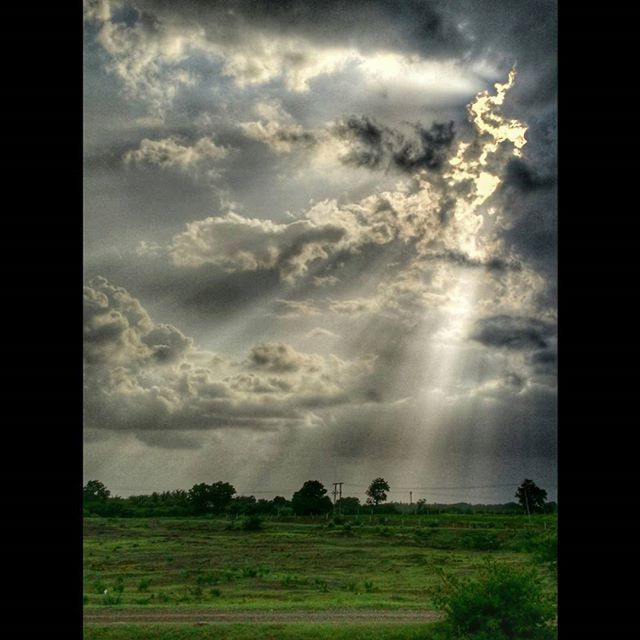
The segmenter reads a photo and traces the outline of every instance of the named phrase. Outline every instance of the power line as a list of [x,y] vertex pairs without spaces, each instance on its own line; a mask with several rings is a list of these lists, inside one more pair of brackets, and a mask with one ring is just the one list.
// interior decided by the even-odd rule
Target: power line
[[[395,487],[394,491],[422,491],[445,490],[463,490],[508,487],[518,487],[520,483],[508,483],[506,484],[485,485],[469,486],[457,486],[435,487]],[[369,485],[360,485],[348,483],[344,483],[346,486],[358,488],[367,488]],[[555,488],[555,485],[546,485],[554,488]]]

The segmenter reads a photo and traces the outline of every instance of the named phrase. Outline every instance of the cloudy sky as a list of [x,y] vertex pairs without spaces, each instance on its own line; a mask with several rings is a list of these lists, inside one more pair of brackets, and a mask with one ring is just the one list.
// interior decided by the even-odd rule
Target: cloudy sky
[[556,2],[544,0],[325,0],[235,0],[86,0],[84,11],[84,201],[85,479],[98,478],[119,495],[189,487],[197,482],[230,481],[239,491],[288,496],[306,480],[344,481],[344,493],[362,497],[369,480],[382,475],[392,486],[391,498],[438,501],[507,502],[523,477],[532,478],[556,497]]

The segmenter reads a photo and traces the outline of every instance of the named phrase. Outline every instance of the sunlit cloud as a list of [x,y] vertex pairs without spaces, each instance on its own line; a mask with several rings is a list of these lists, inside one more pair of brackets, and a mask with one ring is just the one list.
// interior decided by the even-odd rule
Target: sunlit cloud
[[[85,411],[87,472],[107,480],[130,473],[132,484],[155,481],[186,487],[211,473],[247,488],[297,485],[313,473],[327,482],[343,477],[358,486],[381,474],[398,486],[489,484],[498,477],[520,480],[524,472],[553,476],[557,350],[554,256],[555,106],[549,80],[535,65],[554,67],[537,42],[553,32],[553,20],[540,9],[533,20],[524,6],[482,9],[456,1],[416,9],[412,2],[392,16],[385,3],[326,4],[326,29],[317,27],[317,6],[298,0],[287,20],[257,3],[163,3],[152,0],[85,1],[89,128],[86,190],[88,241],[85,300]],[[537,35],[525,40],[514,35],[528,29]],[[154,467],[167,467],[166,479]]]

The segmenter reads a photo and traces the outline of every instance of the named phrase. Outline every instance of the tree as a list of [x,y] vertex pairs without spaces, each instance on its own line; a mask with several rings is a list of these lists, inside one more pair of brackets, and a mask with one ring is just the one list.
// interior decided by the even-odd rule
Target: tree
[[194,485],[188,492],[188,497],[191,508],[194,514],[199,515],[208,513],[217,514],[223,511],[229,504],[236,491],[231,484],[223,482],[217,482],[209,485],[202,483]]
[[252,495],[248,496],[238,496],[232,499],[229,504],[229,510],[232,520],[239,515],[246,515],[255,513],[257,502],[255,496]]
[[356,497],[351,497],[347,496],[337,500],[336,505],[340,513],[348,515],[354,515],[359,512],[360,504],[360,500]]
[[387,497],[387,493],[386,492],[390,490],[389,484],[382,478],[377,478],[371,482],[366,492],[367,497],[367,504],[374,506],[376,506],[380,503],[386,501]]
[[539,511],[543,512],[547,496],[546,490],[540,488],[531,480],[525,479],[517,490],[515,496],[527,514],[533,513]]
[[294,493],[291,502],[292,507],[296,515],[317,515],[327,513],[332,510],[332,504],[330,498],[324,494],[328,493],[326,489],[318,480],[309,480],[304,483],[301,489]]
[[104,484],[97,480],[90,480],[83,488],[83,501],[87,503],[106,502],[110,496],[110,492]]
[[427,503],[425,498],[421,498],[417,500],[416,505],[416,513],[420,514],[424,513],[428,511],[427,507]]

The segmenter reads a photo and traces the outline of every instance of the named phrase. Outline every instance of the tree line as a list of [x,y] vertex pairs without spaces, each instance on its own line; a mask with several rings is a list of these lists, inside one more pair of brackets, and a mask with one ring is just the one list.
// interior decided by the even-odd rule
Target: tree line
[[149,495],[135,495],[124,498],[112,495],[109,489],[99,480],[90,480],[83,488],[83,511],[85,516],[126,517],[201,516],[226,515],[233,519],[239,516],[321,516],[333,512],[345,515],[356,515],[360,513],[383,514],[406,513],[432,513],[451,512],[470,513],[484,510],[496,513],[524,512],[528,514],[555,511],[556,503],[547,503],[547,492],[526,478],[515,493],[518,502],[504,505],[472,505],[465,503],[454,505],[428,505],[425,500],[419,500],[414,506],[403,503],[386,503],[391,486],[382,478],[375,478],[366,491],[367,499],[363,505],[357,497],[348,496],[337,499],[334,504],[323,484],[316,480],[308,480],[289,500],[282,496],[277,496],[272,499],[257,499],[252,495],[246,496],[238,495],[234,486],[226,482],[198,483],[188,490],[179,489],[172,491],[154,492]]

